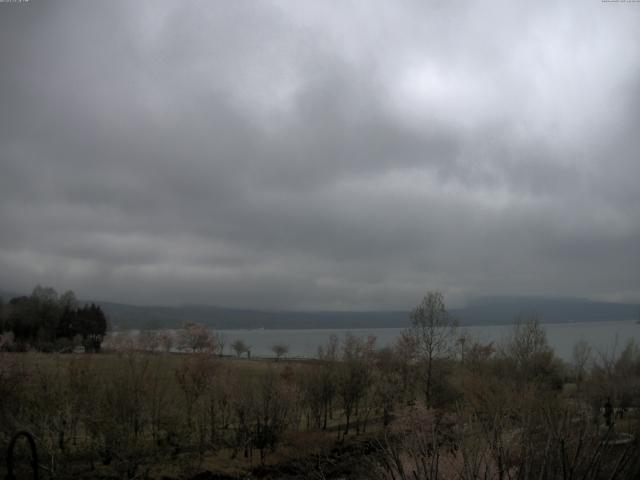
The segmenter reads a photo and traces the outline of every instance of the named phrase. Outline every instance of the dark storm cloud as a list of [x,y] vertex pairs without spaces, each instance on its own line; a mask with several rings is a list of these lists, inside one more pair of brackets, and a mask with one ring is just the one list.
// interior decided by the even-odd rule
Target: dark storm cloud
[[639,165],[640,85],[640,10],[629,5],[539,2],[535,3],[381,2],[33,2],[0,5],[0,97],[0,287],[17,290],[41,283],[75,289],[81,296],[144,303],[192,302],[280,308],[409,308],[426,289],[442,289],[453,303],[483,294],[551,294],[640,301],[640,212]]

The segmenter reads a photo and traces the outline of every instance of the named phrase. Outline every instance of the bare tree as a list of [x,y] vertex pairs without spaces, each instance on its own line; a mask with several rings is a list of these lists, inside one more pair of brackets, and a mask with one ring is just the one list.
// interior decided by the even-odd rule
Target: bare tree
[[274,344],[271,348],[272,352],[276,355],[276,359],[278,360],[289,352],[289,346],[285,344]]
[[575,344],[572,351],[572,365],[577,383],[583,380],[587,365],[591,359],[592,353],[592,347],[583,339]]
[[188,351],[201,353],[204,352],[213,352],[216,347],[215,337],[212,331],[207,327],[201,324],[189,322],[188,321],[180,332],[179,337],[179,344],[181,349]]
[[166,332],[166,331],[159,334],[159,343],[161,348],[163,352],[168,353],[170,352],[173,346],[174,338],[173,340],[173,336],[170,332]]
[[375,347],[376,337],[371,336],[365,339],[346,333],[342,347],[342,361],[339,366],[338,372],[337,392],[342,402],[346,422],[344,432],[346,436],[349,432],[353,415],[357,419],[356,430],[360,429],[359,414],[363,401],[371,387],[373,356]]
[[335,361],[338,359],[339,339],[337,335],[331,334],[327,343],[325,346],[318,346],[318,359],[326,361]]
[[232,350],[236,353],[237,357],[239,357],[244,353],[249,351],[249,347],[248,346],[244,341],[240,339],[236,339],[231,345]]
[[219,356],[222,357],[224,353],[224,348],[226,344],[227,340],[224,334],[220,333],[221,332],[216,332],[214,335],[214,342]]
[[261,378],[257,385],[254,408],[252,412],[253,422],[252,442],[259,451],[261,462],[264,463],[268,450],[274,453],[287,426],[292,405],[291,393],[286,388],[282,379],[278,377],[273,370],[268,370]]
[[410,314],[411,326],[408,333],[414,340],[417,354],[420,360],[424,361],[426,365],[425,381],[425,394],[427,407],[432,405],[433,364],[436,358],[450,356],[457,325],[446,309],[442,293],[435,291],[429,291],[420,303]]
[[194,413],[198,402],[210,385],[215,375],[216,365],[213,358],[209,356],[195,355],[190,355],[185,357],[181,364],[175,371],[175,377],[178,384],[184,395],[186,410],[187,424],[190,431],[193,427]]
[[500,352],[503,358],[509,361],[509,369],[506,373],[519,383],[525,383],[535,379],[548,381],[552,379],[552,374],[554,367],[554,360],[553,351],[548,343],[545,330],[540,325],[536,315],[525,318],[519,318],[510,336],[504,341]]

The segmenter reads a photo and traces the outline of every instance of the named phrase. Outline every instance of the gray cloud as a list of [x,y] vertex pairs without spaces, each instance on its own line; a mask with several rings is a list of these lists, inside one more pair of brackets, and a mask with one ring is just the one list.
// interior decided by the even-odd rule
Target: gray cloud
[[640,302],[640,199],[637,127],[640,123],[640,10],[629,4],[531,2],[402,2],[129,2],[33,1],[21,4],[0,4],[0,106],[0,286],[17,291],[41,283],[75,289],[80,296],[143,303],[191,302],[276,308],[409,308],[426,289],[442,289],[453,304],[485,294],[565,295]]

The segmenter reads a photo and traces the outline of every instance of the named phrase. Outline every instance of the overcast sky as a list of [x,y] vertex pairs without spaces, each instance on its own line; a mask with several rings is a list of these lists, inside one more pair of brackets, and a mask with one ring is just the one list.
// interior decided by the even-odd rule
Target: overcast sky
[[442,290],[451,306],[483,295],[551,295],[640,302],[640,4],[581,1],[298,1],[33,1],[0,5],[0,290],[29,291],[37,283],[76,291],[79,297],[146,304],[200,303],[249,307],[301,309],[407,309],[415,305],[427,289]]

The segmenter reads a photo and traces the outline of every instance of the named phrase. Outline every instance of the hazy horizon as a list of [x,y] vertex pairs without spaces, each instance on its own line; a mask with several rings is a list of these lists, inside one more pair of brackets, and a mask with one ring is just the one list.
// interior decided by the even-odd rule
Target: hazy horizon
[[210,305],[273,310],[409,310],[427,290],[440,290],[453,308],[486,296],[564,297],[640,304],[640,134],[640,5],[629,2],[383,2],[190,1],[30,2],[0,3],[0,105],[0,287],[27,293],[37,284],[75,290],[77,297],[138,305]]
[[[565,306],[569,304],[576,304],[585,307],[592,303],[601,307],[609,304],[613,306],[640,306],[640,302],[606,301],[595,300],[583,297],[573,297],[534,295],[486,295],[488,296],[469,297],[461,301],[450,302],[445,298],[447,309],[454,313],[465,310],[486,306],[494,308],[507,305],[517,309],[513,311],[513,321],[517,322],[519,316],[532,316],[545,324],[545,319],[535,308],[536,306],[544,309]],[[307,314],[322,314],[326,313],[347,314],[364,314],[368,313],[379,314],[409,313],[416,305],[408,305],[398,308],[336,308],[332,309],[316,308],[260,307],[253,307],[244,305],[178,302],[172,303],[137,303],[99,297],[79,297],[75,295],[80,304],[93,302],[103,305],[130,307],[143,309],[147,308],[172,309],[214,309],[234,311],[242,311],[262,313]],[[32,290],[16,291],[0,287],[0,299],[6,302],[13,297],[30,295]],[[36,285],[35,287],[53,288],[59,296],[65,292],[56,289],[54,285]],[[634,317],[629,319],[636,321],[635,312]]]

